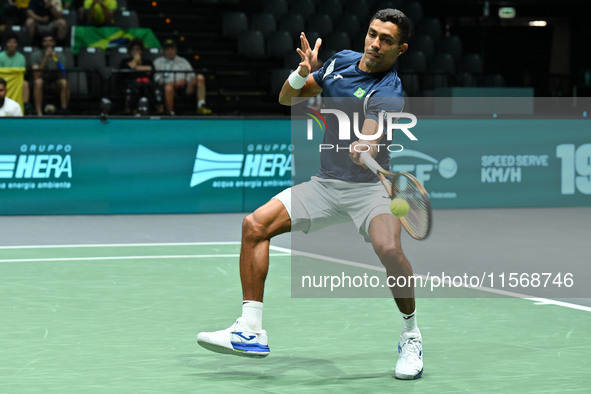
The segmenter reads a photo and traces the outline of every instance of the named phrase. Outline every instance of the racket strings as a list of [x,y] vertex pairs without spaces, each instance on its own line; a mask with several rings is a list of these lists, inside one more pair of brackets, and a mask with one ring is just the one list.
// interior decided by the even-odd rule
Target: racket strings
[[392,190],[395,197],[399,197],[405,199],[408,203],[410,208],[408,213],[404,218],[406,222],[410,235],[415,238],[422,239],[426,237],[430,230],[430,204],[426,195],[420,190],[418,185],[411,180],[404,176],[397,176],[392,181]]

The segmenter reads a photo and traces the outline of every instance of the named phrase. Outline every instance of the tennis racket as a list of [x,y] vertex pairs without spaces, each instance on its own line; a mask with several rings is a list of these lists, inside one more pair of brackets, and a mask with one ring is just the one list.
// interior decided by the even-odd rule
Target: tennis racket
[[394,173],[384,170],[369,153],[364,152],[360,155],[366,166],[375,174],[376,174],[384,186],[388,194],[391,199],[398,197],[405,199],[408,203],[410,207],[409,212],[403,217],[399,217],[400,221],[410,236],[418,240],[423,240],[429,236],[432,226],[432,215],[431,206],[427,191],[421,183],[412,175],[408,173]]

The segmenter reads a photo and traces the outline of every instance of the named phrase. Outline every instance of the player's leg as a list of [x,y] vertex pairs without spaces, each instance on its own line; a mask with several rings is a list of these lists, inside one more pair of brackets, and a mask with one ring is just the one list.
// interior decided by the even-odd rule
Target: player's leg
[[63,78],[59,78],[56,84],[56,85],[58,93],[60,100],[60,108],[63,110],[67,110],[69,102],[70,94],[70,90],[67,79]]
[[371,221],[369,229],[369,234],[373,248],[386,270],[387,275],[391,281],[396,280],[396,286],[389,287],[402,315],[402,330],[398,344],[399,358],[396,364],[396,377],[400,379],[418,379],[423,373],[422,348],[422,338],[416,322],[416,317],[414,293],[414,282],[411,280],[413,273],[410,263],[402,250],[401,241],[401,225],[400,220],[391,214],[383,213],[374,217]]
[[30,17],[29,16],[26,20],[25,25],[29,34],[29,36],[32,43],[38,33],[37,31],[38,29],[38,25],[35,19]]
[[243,300],[250,300],[259,302],[263,302],[264,282],[268,271],[269,261],[269,249],[270,239],[277,235],[290,231],[291,227],[291,222],[290,217],[283,203],[277,199],[271,199],[270,201],[245,218],[242,227],[242,240],[240,258],[240,270],[243,295]]
[[270,239],[274,236],[291,230],[291,218],[283,202],[274,198],[244,219],[242,227],[242,243],[240,257],[240,271],[243,293],[243,300],[242,315],[229,329],[212,332],[202,332],[198,334],[197,340],[200,345],[211,351],[248,357],[265,357],[269,354],[268,339],[266,331],[262,329],[262,304],[265,280],[267,275],[269,264],[269,249]]
[[[388,277],[395,278],[402,277],[407,278],[412,277],[413,273],[411,265],[401,248],[401,224],[399,220],[391,214],[380,214],[372,219],[369,230],[370,237],[373,249],[386,269],[386,273]],[[405,314],[411,314],[415,311],[414,287],[410,286],[402,287],[394,286],[390,288],[400,311]]]
[[42,107],[43,99],[43,86],[44,82],[43,78],[41,76],[34,78],[34,91],[33,89],[34,102],[36,113],[39,116],[43,115]]
[[25,79],[23,82],[23,94],[22,92],[23,103],[25,107],[25,109],[29,109],[30,111],[30,87],[28,81]]
[[197,94],[197,113],[204,115],[208,115],[212,113],[211,109],[206,107],[206,85],[205,76],[202,74],[197,74],[195,78],[197,89],[196,88]]
[[174,83],[169,83],[164,85],[164,97],[165,105],[167,113],[172,114],[174,111],[174,100],[175,92]]

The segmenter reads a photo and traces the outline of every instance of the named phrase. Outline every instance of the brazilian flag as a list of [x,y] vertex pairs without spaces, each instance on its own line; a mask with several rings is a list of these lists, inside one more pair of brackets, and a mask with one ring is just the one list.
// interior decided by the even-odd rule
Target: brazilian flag
[[142,40],[146,48],[161,48],[161,44],[150,28],[131,28],[124,30],[117,27],[103,27],[81,26],[74,26],[72,29],[72,53],[77,54],[82,48],[91,47],[100,48],[104,50],[111,48],[121,47],[126,46],[129,41],[137,37]]
[[23,89],[23,84],[26,68],[0,68],[0,78],[6,80],[7,84],[7,92],[6,96],[14,100],[19,103],[24,114],[23,97],[22,99]]

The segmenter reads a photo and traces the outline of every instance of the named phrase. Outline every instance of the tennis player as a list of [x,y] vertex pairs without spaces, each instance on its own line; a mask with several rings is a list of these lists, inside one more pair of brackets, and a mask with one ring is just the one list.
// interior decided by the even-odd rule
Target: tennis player
[[[325,132],[323,144],[349,144],[353,149],[323,150],[321,154],[321,167],[317,175],[310,180],[283,191],[245,218],[243,223],[240,268],[243,297],[242,315],[229,329],[213,332],[200,332],[197,339],[200,345],[215,352],[251,357],[264,357],[269,354],[268,337],[262,325],[264,283],[268,271],[270,239],[279,234],[291,231],[309,232],[347,219],[352,221],[366,241],[370,242],[390,277],[413,276],[412,268],[401,248],[401,223],[389,210],[389,199],[383,198],[385,190],[374,174],[365,167],[358,152],[366,150],[385,168],[390,167],[387,149],[376,149],[376,140],[353,139],[349,141],[338,140],[338,129],[329,126]],[[283,86],[279,96],[280,104],[291,105],[322,93],[324,97],[351,97],[365,115],[361,131],[365,135],[375,134],[378,129],[381,111],[401,111],[403,93],[401,82],[393,66],[397,58],[407,50],[411,24],[409,19],[399,10],[385,9],[377,12],[372,18],[366,35],[363,53],[346,50],[337,53],[316,72],[310,72],[316,62],[321,40],[312,49],[304,33],[301,34],[301,48],[296,49],[302,58],[298,69],[291,74]],[[399,357],[395,369],[395,376],[400,379],[417,379],[423,372],[421,332],[417,326],[413,286],[391,289],[402,318],[402,330],[398,344]]]

